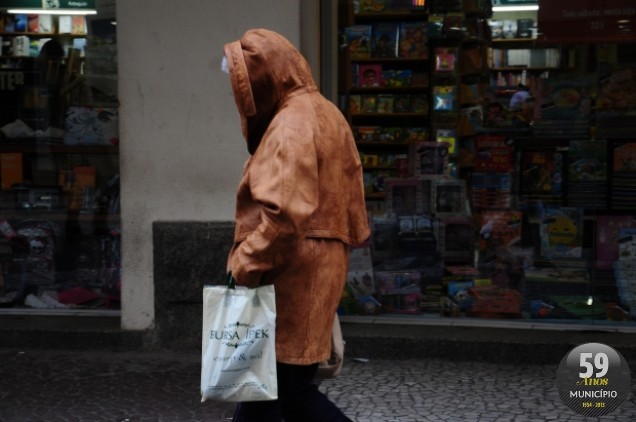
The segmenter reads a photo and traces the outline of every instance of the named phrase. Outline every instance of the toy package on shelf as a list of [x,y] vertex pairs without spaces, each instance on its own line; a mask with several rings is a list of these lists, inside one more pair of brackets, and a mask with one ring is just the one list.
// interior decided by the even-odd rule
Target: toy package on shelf
[[374,262],[389,259],[397,256],[399,251],[398,244],[398,238],[399,228],[397,218],[392,218],[376,216],[373,216],[372,223],[372,250]]
[[431,207],[434,214],[438,216],[453,216],[466,215],[468,211],[467,206],[466,187],[465,180],[453,179],[441,180],[433,180],[432,184]]
[[421,180],[410,177],[409,179],[389,179],[385,181],[386,193],[385,197],[387,213],[394,216],[411,215],[417,214],[423,212],[422,205],[424,201]]
[[414,176],[434,176],[443,177],[448,175],[449,155],[449,144],[445,142],[422,142],[418,143],[413,143],[409,145],[409,156],[410,174]]
[[421,313],[420,301],[421,295],[420,273],[418,271],[410,270],[408,271],[376,271],[376,277],[379,299],[382,304],[384,311],[390,313],[417,314]]
[[512,289],[507,289],[496,286],[477,286],[469,288],[468,292],[471,298],[471,304],[466,313],[466,316],[486,318],[520,318],[523,301],[523,298],[519,291]]

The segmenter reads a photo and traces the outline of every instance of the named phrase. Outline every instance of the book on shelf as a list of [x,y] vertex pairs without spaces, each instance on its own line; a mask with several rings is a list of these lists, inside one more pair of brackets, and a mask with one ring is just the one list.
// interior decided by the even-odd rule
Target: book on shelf
[[372,33],[371,56],[381,58],[393,58],[398,57],[398,46],[400,29],[398,23],[384,22],[386,23],[377,23],[372,26]]
[[71,34],[73,29],[72,22],[72,17],[69,15],[62,15],[58,17],[58,33],[61,34]]
[[383,73],[382,69],[382,65],[378,64],[356,64],[358,77],[357,76],[358,86],[361,87],[379,87],[383,84],[382,77]]
[[372,25],[353,25],[345,28],[345,41],[351,58],[356,59],[363,59],[371,57],[371,49]]
[[427,38],[426,34],[427,22],[400,22],[399,43],[399,49],[398,56],[402,58],[428,58],[428,53]]
[[83,35],[87,33],[86,19],[85,16],[81,15],[72,15],[71,20],[71,33],[74,34],[79,35]]

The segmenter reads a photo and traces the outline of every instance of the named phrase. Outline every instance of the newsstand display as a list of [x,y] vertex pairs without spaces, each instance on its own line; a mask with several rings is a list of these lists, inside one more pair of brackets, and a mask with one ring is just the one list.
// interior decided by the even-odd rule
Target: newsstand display
[[[542,25],[542,14],[516,19],[523,24],[505,42],[493,42],[503,34],[494,31],[507,16],[493,14],[491,1],[387,1],[341,3],[340,104],[351,123],[362,158],[372,237],[366,245],[352,250],[349,275],[340,313],[354,315],[400,314],[426,316],[544,320],[611,321],[628,325],[636,319],[636,163],[636,64],[633,58],[634,40],[627,38],[597,46],[590,40],[577,43],[552,36],[550,27]],[[400,55],[400,29],[416,19],[426,34],[416,40],[426,48],[427,71],[426,86],[410,84],[394,90],[381,79],[372,87],[360,85],[361,66],[417,68],[423,64]],[[393,101],[404,95],[427,95],[426,115],[407,115],[385,109],[364,111],[363,102],[387,100],[380,95],[393,95]],[[528,62],[494,70],[494,54],[515,61],[525,54]],[[395,46],[388,60],[373,47],[391,41]],[[398,28],[393,39],[382,36],[389,23]],[[419,127],[419,137],[408,136]],[[366,40],[369,51],[360,52]]]

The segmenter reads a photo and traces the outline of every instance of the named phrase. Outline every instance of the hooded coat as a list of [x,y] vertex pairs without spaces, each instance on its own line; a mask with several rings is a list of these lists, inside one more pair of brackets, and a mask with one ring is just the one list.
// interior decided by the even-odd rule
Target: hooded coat
[[319,93],[308,64],[296,48],[280,34],[264,29],[247,31],[240,40],[225,45],[224,50],[230,74],[232,87],[250,157],[246,163],[237,193],[234,245],[228,259],[228,265],[238,285],[253,287],[263,284],[275,284],[277,313],[276,344],[277,360],[283,363],[305,365],[325,360],[330,354],[330,339],[333,320],[346,280],[349,245],[359,245],[370,235],[365,207],[361,163],[349,125],[340,111]]

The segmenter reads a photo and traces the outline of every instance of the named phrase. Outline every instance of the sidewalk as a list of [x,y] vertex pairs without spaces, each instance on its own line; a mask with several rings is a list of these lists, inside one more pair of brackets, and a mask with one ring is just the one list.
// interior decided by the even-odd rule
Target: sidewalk
[[[197,353],[185,354],[170,352],[111,352],[20,349],[0,349],[0,421],[5,422],[72,422],[205,421],[230,421],[234,405],[214,402],[200,403],[199,386],[200,359]],[[632,394],[613,414],[599,418],[586,418],[569,410],[559,399],[555,383],[556,365],[512,365],[431,359],[390,361],[386,359],[373,359],[363,363],[348,355],[341,378],[323,382],[322,389],[356,422],[534,422],[557,421],[562,422],[601,421],[636,422],[636,389],[632,388]]]

